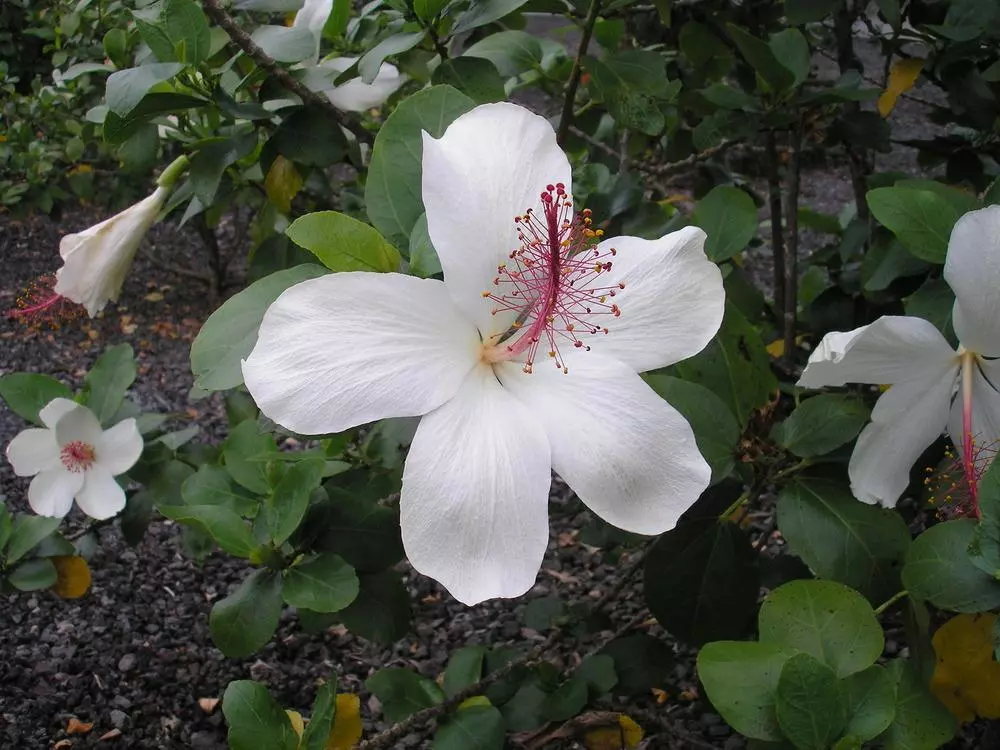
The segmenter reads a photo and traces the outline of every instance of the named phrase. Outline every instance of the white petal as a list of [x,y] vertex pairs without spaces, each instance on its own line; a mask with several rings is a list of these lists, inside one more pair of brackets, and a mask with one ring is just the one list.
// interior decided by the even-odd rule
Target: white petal
[[254,350],[242,366],[246,384],[262,412],[286,428],[302,434],[332,433],[382,418],[425,415],[454,395],[478,358],[480,344],[475,329],[459,315],[442,282],[395,274],[353,272],[337,273],[300,283],[286,290],[265,313]]
[[102,430],[99,422],[93,412],[85,406],[77,405],[73,409],[66,412],[56,423],[55,434],[59,446],[63,447],[69,443],[78,441],[95,447],[102,437]]
[[315,40],[315,48],[311,62],[315,62],[319,55],[323,29],[333,9],[333,0],[305,0],[303,7],[297,12],[293,22],[293,29],[307,29],[313,36]]
[[565,358],[568,375],[546,361],[537,362],[531,375],[525,374],[515,362],[496,368],[502,382],[542,424],[551,443],[553,468],[591,509],[611,524],[628,531],[653,535],[669,530],[709,484],[711,471],[697,447],[692,429],[684,417],[658,395],[626,364],[597,353],[574,351]]
[[[995,453],[1000,439],[1000,391],[1000,360],[978,361],[972,380],[972,435],[977,455],[984,459]],[[958,450],[962,450],[965,427],[963,419],[963,394],[960,389],[953,401],[948,430],[952,441]]]
[[92,469],[84,473],[85,479],[82,488],[76,493],[76,501],[81,510],[90,517],[97,520],[103,520],[112,517],[121,511],[126,506],[126,497],[124,491],[109,471],[99,465],[95,465]]
[[60,450],[52,430],[39,428],[30,428],[21,432],[11,440],[6,449],[6,456],[17,476],[32,476],[38,473],[59,466]]
[[863,430],[853,451],[849,466],[852,491],[857,498],[863,502],[893,507],[909,483],[910,470],[918,457],[944,431],[949,413],[957,368],[948,368],[926,374],[923,378],[894,385],[880,397],[872,414],[872,422]]
[[456,302],[477,325],[484,337],[503,331],[512,318],[490,315],[494,304],[482,297],[508,253],[519,246],[514,220],[529,208],[540,209],[540,196],[548,184],[562,183],[571,191],[571,172],[569,162],[557,144],[554,130],[547,120],[511,103],[484,104],[458,117],[438,140],[424,132],[422,164],[422,195],[427,214],[429,235],[440,259],[446,285]]
[[603,354],[612,356],[624,362],[638,372],[664,367],[692,356],[703,349],[720,328],[725,308],[725,294],[720,270],[704,254],[705,232],[695,227],[688,227],[653,241],[632,237],[618,237],[602,241],[599,247],[602,253],[614,248],[616,252],[606,283],[625,283],[625,289],[616,292],[615,301],[622,310],[621,317],[604,322],[611,332],[585,341]]
[[381,107],[406,81],[407,77],[401,74],[396,67],[388,63],[383,63],[380,67],[378,74],[371,84],[364,83],[360,77],[352,79],[344,84],[324,91],[328,98],[337,108],[345,111],[362,112]]
[[453,399],[421,419],[405,463],[400,504],[402,536],[407,556],[416,570],[441,582],[457,600],[470,605],[495,597],[516,597],[527,591],[534,583],[548,540],[547,502],[551,481],[550,451],[544,432],[528,410],[501,387],[489,367],[476,367]]
[[122,421],[103,433],[96,445],[96,463],[114,476],[127,472],[139,459],[142,453],[144,444],[135,419],[130,418]]
[[39,411],[39,417],[43,424],[53,431],[60,418],[80,405],[74,401],[64,398],[55,398]]
[[85,307],[92,318],[110,301],[117,301],[119,294],[136,252],[147,232],[154,222],[169,193],[169,188],[160,187],[150,196],[120,213],[82,232],[65,236],[60,243],[60,252],[65,264],[56,272],[57,280],[54,291]]
[[33,511],[39,515],[55,517],[64,517],[70,510],[74,496],[82,486],[84,481],[84,472],[70,472],[60,467],[40,472],[31,482],[29,486],[28,497],[29,503]]
[[1000,206],[995,205],[965,214],[954,226],[950,240],[943,275],[956,295],[953,317],[953,324],[959,339],[966,348],[990,356],[1000,356],[1000,242]]
[[956,358],[956,354],[938,330],[928,321],[919,318],[900,316],[883,316],[873,323],[848,332],[836,332],[827,334],[812,354],[797,385],[812,388],[843,385],[849,383],[891,384],[921,378],[931,371],[937,371],[945,363]]

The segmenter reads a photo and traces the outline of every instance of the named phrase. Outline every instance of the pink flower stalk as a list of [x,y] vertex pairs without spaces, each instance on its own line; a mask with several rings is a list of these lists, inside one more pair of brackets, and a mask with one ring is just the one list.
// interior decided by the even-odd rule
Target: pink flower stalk
[[30,283],[16,298],[15,307],[7,311],[7,315],[24,323],[31,328],[58,328],[61,324],[79,318],[83,312],[83,308],[66,297],[55,292],[56,278],[54,274],[46,274]]

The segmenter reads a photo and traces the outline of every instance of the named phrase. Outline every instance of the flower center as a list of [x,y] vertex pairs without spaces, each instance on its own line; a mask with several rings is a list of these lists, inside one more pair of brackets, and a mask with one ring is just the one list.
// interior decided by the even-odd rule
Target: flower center
[[63,446],[60,455],[60,459],[65,468],[69,471],[75,473],[83,472],[88,470],[93,466],[95,459],[95,447],[89,444],[81,441],[73,441]]
[[520,245],[509,253],[508,261],[499,265],[491,288],[482,293],[496,304],[491,313],[515,312],[517,316],[510,328],[489,342],[483,359],[491,363],[523,356],[524,372],[531,373],[539,347],[565,373],[568,369],[560,352],[560,345],[589,350],[584,337],[609,333],[606,317],[620,317],[621,309],[611,299],[625,287],[624,283],[607,283],[616,251],[613,247],[602,251],[597,244],[603,232],[593,228],[589,208],[574,218],[572,200],[563,183],[549,184],[540,196],[542,206],[541,217],[531,208],[514,219]]
[[64,322],[73,320],[81,316],[83,308],[62,295],[55,293],[56,278],[54,274],[47,274],[34,281],[17,295],[14,308],[7,311],[9,317],[21,321],[33,330],[40,330],[44,327],[56,329]]

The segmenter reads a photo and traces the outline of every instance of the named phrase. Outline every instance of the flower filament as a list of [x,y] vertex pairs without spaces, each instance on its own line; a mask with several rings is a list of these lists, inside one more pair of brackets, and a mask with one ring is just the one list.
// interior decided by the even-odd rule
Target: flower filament
[[80,441],[72,441],[63,446],[60,452],[60,461],[67,470],[74,473],[80,473],[88,470],[94,465],[96,452],[93,445]]
[[532,208],[514,219],[520,245],[509,253],[508,260],[498,266],[492,288],[482,293],[496,304],[491,313],[514,312],[518,315],[508,330],[496,337],[489,360],[496,361],[523,356],[525,373],[531,373],[538,350],[544,343],[546,355],[565,373],[569,371],[560,352],[560,344],[590,350],[581,337],[609,333],[609,329],[601,320],[601,316],[619,317],[622,311],[612,299],[626,286],[623,282],[607,283],[606,278],[613,268],[614,247],[603,250],[596,244],[604,232],[592,228],[591,212],[587,209],[574,217],[572,200],[563,183],[549,184],[541,195],[542,211],[540,217]]

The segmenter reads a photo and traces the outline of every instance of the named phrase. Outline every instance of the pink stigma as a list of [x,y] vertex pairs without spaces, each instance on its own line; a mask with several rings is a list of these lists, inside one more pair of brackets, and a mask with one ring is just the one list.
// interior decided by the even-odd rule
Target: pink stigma
[[55,291],[56,278],[54,274],[47,274],[34,281],[17,296],[14,307],[6,312],[9,317],[22,321],[31,328],[40,328],[44,326],[55,329],[63,323],[81,317],[83,308]]
[[60,459],[64,467],[69,471],[75,473],[83,472],[89,470],[94,463],[95,457],[95,450],[93,446],[87,443],[80,441],[73,441],[64,445],[60,453]]
[[568,371],[560,352],[560,344],[589,350],[582,337],[610,332],[601,318],[621,316],[621,309],[611,299],[625,287],[624,283],[607,283],[606,277],[613,267],[614,247],[601,252],[597,245],[603,231],[591,229],[591,212],[587,208],[574,218],[572,200],[563,183],[549,184],[541,195],[542,209],[540,218],[531,207],[515,219],[520,246],[509,253],[509,261],[498,266],[492,290],[483,291],[483,296],[496,303],[492,311],[494,315],[502,311],[516,312],[518,316],[511,328],[500,337],[509,356],[524,355],[524,371],[530,374],[540,345],[558,368]]

